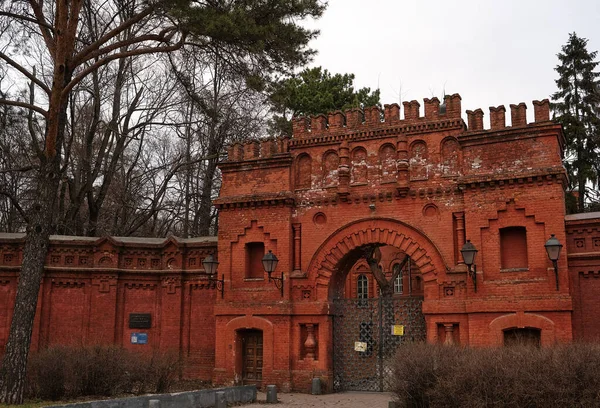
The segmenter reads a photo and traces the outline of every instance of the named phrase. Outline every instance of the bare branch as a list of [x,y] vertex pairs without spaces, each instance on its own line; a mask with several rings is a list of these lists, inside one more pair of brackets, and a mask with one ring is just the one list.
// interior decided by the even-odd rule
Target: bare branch
[[107,56],[97,61],[83,70],[76,76],[69,83],[62,91],[62,98],[71,91],[73,87],[89,74],[100,67],[107,64],[112,61],[123,58],[139,55],[174,51],[180,48],[184,44],[185,36],[183,34],[179,41],[173,45],[160,47],[150,47],[137,49],[118,53]]
[[97,50],[90,53],[81,63],[84,63],[92,59],[109,53],[120,48],[126,47],[130,45],[137,44],[148,41],[155,41],[161,43],[168,43],[175,33],[177,29],[173,28],[168,30],[164,30],[158,34],[149,34],[120,41],[114,43],[106,47]]
[[16,69],[37,85],[45,91],[49,95],[51,91],[45,84],[35,77],[35,75],[27,70],[21,65],[2,52],[0,50],[0,58],[6,61],[10,65]]
[[154,11],[154,6],[149,6],[145,10],[127,20],[106,34],[96,41],[84,48],[74,56],[73,61],[76,66],[88,59],[87,56],[94,50],[98,49],[109,40],[116,37],[120,33],[142,20]]
[[29,3],[34,12],[34,14],[36,17],[36,23],[39,25],[47,47],[52,57],[56,56],[55,55],[55,41],[53,35],[54,29],[51,31],[46,27],[50,25],[46,21],[42,8],[41,4],[34,0],[30,0]]
[[37,166],[30,165],[25,167],[10,169],[0,169],[0,173],[6,173],[21,172],[21,173],[30,171],[31,170],[37,169]]
[[[39,159],[43,161],[43,153],[40,147],[38,138],[34,128],[33,117],[33,113],[34,111],[30,109],[28,112],[28,128],[32,141],[33,147]],[[30,105],[35,106],[35,87],[33,82],[30,82],[30,97],[29,101]],[[33,76],[37,74],[34,66]]]
[[24,15],[18,14],[2,11],[0,11],[0,16],[5,16],[30,22],[36,24],[40,26],[48,29],[54,31],[52,26],[48,24],[44,21],[40,21],[36,18],[29,17]]
[[0,195],[6,196],[10,201],[15,208],[16,209],[27,224],[29,223],[29,220],[24,210],[20,205],[16,197],[11,193],[0,189]]
[[39,113],[47,119],[48,112],[41,108],[32,104],[23,102],[9,100],[3,99],[0,98],[0,105],[4,104],[6,105],[22,107],[28,109],[35,111]]

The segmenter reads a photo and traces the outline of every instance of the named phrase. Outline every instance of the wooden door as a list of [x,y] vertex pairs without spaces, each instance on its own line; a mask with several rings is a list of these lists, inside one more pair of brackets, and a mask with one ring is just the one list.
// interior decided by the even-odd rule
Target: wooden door
[[242,337],[243,345],[243,370],[242,375],[244,384],[255,384],[260,387],[262,380],[263,358],[263,340],[262,331],[253,331],[255,330],[245,332]]

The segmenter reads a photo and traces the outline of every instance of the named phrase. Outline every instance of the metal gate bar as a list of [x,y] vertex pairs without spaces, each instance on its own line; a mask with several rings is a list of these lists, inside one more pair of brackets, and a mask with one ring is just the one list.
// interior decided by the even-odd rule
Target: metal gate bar
[[392,359],[397,348],[407,342],[424,341],[426,337],[426,327],[422,309],[423,297],[381,298],[375,299],[339,299],[333,301],[333,337],[334,391],[387,391],[391,389],[393,381]]

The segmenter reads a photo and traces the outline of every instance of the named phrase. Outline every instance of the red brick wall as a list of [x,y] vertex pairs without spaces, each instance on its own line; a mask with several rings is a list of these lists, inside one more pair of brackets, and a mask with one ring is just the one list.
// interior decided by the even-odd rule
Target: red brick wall
[[[242,333],[259,329],[263,337],[263,384],[275,383],[282,389],[308,390],[311,377],[320,376],[329,390],[333,383],[331,300],[338,296],[355,297],[361,257],[370,246],[386,246],[409,256],[420,275],[428,342],[447,342],[452,334],[454,344],[477,346],[502,346],[504,329],[539,328],[543,346],[579,339],[598,339],[600,333],[595,322],[600,310],[597,301],[600,289],[600,237],[598,216],[565,220],[564,193],[566,178],[561,159],[564,140],[560,126],[549,121],[547,100],[534,103],[536,123],[526,124],[523,105],[512,106],[513,126],[506,127],[503,107],[491,109],[493,130],[483,130],[481,110],[467,111],[470,129],[462,119],[460,95],[446,97],[446,114],[440,113],[437,98],[425,99],[425,117],[420,117],[417,101],[405,102],[403,121],[398,105],[386,105],[383,122],[376,109],[367,109],[364,114],[356,110],[328,115],[294,121],[294,136],[232,145],[228,152],[229,160],[222,163],[223,185],[215,204],[219,210],[219,241],[186,240],[54,239],[47,260],[48,268],[40,295],[33,342],[34,348],[60,343],[113,343],[150,350],[177,349],[188,363],[185,374],[226,384],[242,380]],[[0,238],[0,345],[4,344],[8,332],[22,238]],[[284,277],[282,290],[261,273],[247,277],[247,243],[261,242],[280,259],[273,277]],[[130,345],[129,313],[151,313],[153,321],[148,346]],[[204,289],[207,279],[200,266],[203,258],[218,246],[219,276],[224,276],[224,294]],[[558,263],[558,291],[553,268],[543,248],[551,233],[566,245]],[[470,277],[459,253],[467,238],[477,247],[475,283]],[[501,232],[514,227],[524,228],[527,241],[502,247]],[[377,295],[375,281],[369,275],[371,296]],[[508,252],[520,259],[515,269]],[[306,352],[312,342],[316,352]]]
[[[598,322],[600,314],[600,213],[592,213],[590,214],[582,214],[570,215],[566,217],[566,225],[567,239],[566,246],[568,261],[568,270],[574,307],[573,316],[573,334],[576,339],[587,341],[600,341],[600,326]],[[566,271],[560,270],[561,274]]]
[[[569,279],[565,273],[560,274],[558,292],[551,263],[547,259],[543,245],[552,232],[565,243],[564,196],[565,173],[560,159],[564,142],[560,127],[549,122],[547,101],[535,103],[536,123],[526,124],[523,104],[511,106],[513,126],[506,126],[502,107],[492,110],[494,130],[483,130],[480,110],[468,112],[472,129],[468,129],[460,117],[460,96],[451,94],[446,101],[447,114],[439,114],[437,99],[425,100],[425,117],[420,117],[417,101],[405,103],[405,120],[401,120],[398,105],[386,106],[383,122],[375,109],[365,110],[363,124],[361,112],[346,111],[346,126],[339,113],[294,121],[294,138],[265,141],[253,149],[238,145],[229,149],[229,160],[221,166],[224,183],[217,205],[220,209],[219,256],[231,278],[232,296],[217,306],[217,333],[216,378],[231,379],[238,369],[233,344],[220,348],[219,344],[235,337],[224,325],[246,316],[271,322],[274,344],[265,346],[265,352],[274,353],[273,366],[266,365],[265,376],[276,373],[280,385],[303,389],[315,369],[325,378],[331,378],[331,347],[331,325],[327,319],[330,299],[337,296],[356,296],[356,280],[362,268],[356,263],[366,245],[389,245],[409,254],[423,276],[424,310],[430,341],[444,341],[448,327],[452,327],[457,343],[468,345],[502,345],[503,330],[524,326],[541,328],[543,345],[572,340],[572,299]],[[266,281],[243,281],[240,257],[244,242],[264,241],[282,261],[279,269],[287,275],[283,297]],[[317,362],[302,359],[303,326],[319,323],[318,340],[320,354]],[[505,252],[512,251],[514,264],[506,258],[502,268],[500,230],[511,227],[524,228],[527,242],[506,245]],[[477,246],[477,292],[458,251],[468,238]],[[566,271],[567,257],[560,258],[559,267]],[[373,279],[369,280],[371,292],[377,288]],[[246,320],[249,328],[256,323]]]
[[[159,351],[180,353],[186,365],[186,376],[211,380],[214,364],[215,322],[213,309],[216,296],[215,291],[203,289],[207,282],[205,272],[199,268],[202,258],[216,251],[216,240],[166,240],[104,239],[53,237],[47,260],[47,268],[40,291],[32,341],[32,350],[58,345],[82,346],[98,344],[116,344],[132,350],[147,352]],[[4,349],[8,333],[15,294],[23,240],[20,234],[5,234],[0,237],[0,350]],[[145,313],[151,316],[151,327],[147,329],[128,328],[130,313]],[[148,335],[148,345],[131,344],[131,333],[144,332]]]

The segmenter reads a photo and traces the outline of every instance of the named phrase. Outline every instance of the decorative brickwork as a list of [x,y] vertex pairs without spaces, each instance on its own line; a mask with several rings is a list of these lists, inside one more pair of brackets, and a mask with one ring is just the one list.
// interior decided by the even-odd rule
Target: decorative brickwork
[[[93,238],[52,237],[32,345],[35,349],[55,344],[115,344],[140,350],[179,350],[187,364],[186,375],[229,384],[243,381],[248,371],[246,353],[253,351],[253,374],[260,372],[262,384],[276,383],[281,389],[309,390],[311,378],[320,377],[327,391],[333,389],[335,375],[333,361],[334,304],[338,298],[379,297],[378,281],[364,257],[380,246],[378,265],[383,278],[394,286],[394,296],[418,299],[425,321],[427,341],[450,345],[501,346],[507,333],[524,328],[539,331],[541,344],[600,339],[600,213],[565,217],[564,196],[566,176],[561,157],[565,142],[560,125],[550,122],[548,100],[533,102],[535,122],[527,124],[525,103],[510,105],[511,126],[507,126],[505,106],[490,108],[491,131],[483,128],[483,109],[467,110],[468,127],[461,117],[461,97],[457,94],[423,100],[423,118],[418,101],[403,102],[404,120],[399,105],[385,105],[383,112],[373,108],[293,119],[294,137],[236,143],[228,148],[228,160],[221,163],[222,189],[215,204],[219,211],[219,240],[208,238],[187,239]],[[0,236],[0,348],[6,341],[22,252],[23,234],[4,234]],[[284,276],[282,293],[262,272],[257,260],[248,255],[251,249],[275,253],[280,262],[272,277]],[[559,260],[559,290],[543,244],[553,233],[565,246]],[[223,298],[202,268],[202,260],[212,253],[219,258],[218,277],[224,276]],[[479,251],[475,259],[477,291],[459,252],[468,238]],[[131,316],[150,316],[150,329],[129,328]],[[132,332],[148,332],[148,345],[131,344]]]
[[[186,362],[186,376],[211,379],[214,366],[215,321],[213,310],[216,291],[192,291],[195,282],[206,278],[204,271],[196,268],[180,269],[162,269],[159,265],[167,263],[165,258],[173,256],[171,248],[179,248],[179,256],[216,253],[216,238],[179,240],[112,238],[93,239],[53,236],[40,296],[32,340],[32,350],[59,344],[78,346],[88,344],[114,344],[144,352],[175,350],[181,352]],[[16,290],[19,267],[13,260],[21,256],[23,234],[0,234],[0,352],[5,347]],[[129,328],[129,316],[136,313],[151,315],[151,327],[144,329]],[[144,332],[148,334],[148,345],[131,344],[132,332]]]

